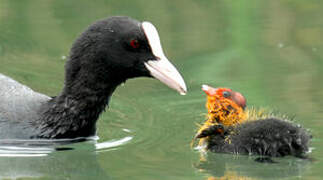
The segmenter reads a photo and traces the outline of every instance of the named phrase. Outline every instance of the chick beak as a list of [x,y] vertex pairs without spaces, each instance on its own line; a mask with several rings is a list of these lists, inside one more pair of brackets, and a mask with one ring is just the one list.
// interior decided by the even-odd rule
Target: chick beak
[[218,88],[214,88],[210,86],[204,84],[203,86],[202,84],[202,89],[208,96],[212,96],[216,95],[217,89]]

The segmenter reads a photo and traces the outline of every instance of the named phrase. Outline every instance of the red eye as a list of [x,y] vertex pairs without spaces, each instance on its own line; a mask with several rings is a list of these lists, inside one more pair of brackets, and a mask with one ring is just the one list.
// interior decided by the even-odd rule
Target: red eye
[[131,47],[135,49],[139,48],[140,46],[140,42],[139,44],[138,40],[134,39],[135,40],[131,40],[130,43]]

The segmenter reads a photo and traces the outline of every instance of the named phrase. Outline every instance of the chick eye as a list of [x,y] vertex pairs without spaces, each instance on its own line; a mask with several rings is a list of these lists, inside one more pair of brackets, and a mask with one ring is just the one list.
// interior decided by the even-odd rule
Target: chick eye
[[222,96],[226,98],[231,96],[231,93],[227,91],[225,91],[221,94],[224,95]]
[[134,39],[130,41],[130,46],[135,49],[139,48],[140,46],[140,44],[138,40],[136,39]]

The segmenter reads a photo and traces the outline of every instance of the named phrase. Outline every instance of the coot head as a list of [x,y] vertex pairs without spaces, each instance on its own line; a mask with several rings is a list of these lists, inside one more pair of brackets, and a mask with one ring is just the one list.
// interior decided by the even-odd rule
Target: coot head
[[[182,94],[186,94],[186,86],[183,79],[174,66],[167,59],[163,52],[157,30],[150,22],[142,22],[126,17],[111,17],[111,18],[100,20],[91,25],[74,43],[70,53],[70,58],[66,66],[66,81],[65,85],[71,89],[76,84],[80,83],[80,79],[85,77],[99,84],[100,80],[104,84],[109,81],[109,85],[114,84],[118,85],[127,79],[141,76],[154,77]],[[85,82],[91,85],[91,82]]]

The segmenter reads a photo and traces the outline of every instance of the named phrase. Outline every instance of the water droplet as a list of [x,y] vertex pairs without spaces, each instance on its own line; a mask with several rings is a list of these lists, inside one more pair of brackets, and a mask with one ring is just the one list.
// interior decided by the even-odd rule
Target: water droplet
[[279,43],[277,44],[278,48],[283,48],[285,45],[283,43]]
[[108,31],[113,33],[115,31],[113,29],[109,28],[108,27]]
[[128,133],[132,131],[130,130],[125,128],[121,130],[125,131],[123,132],[128,132]]

